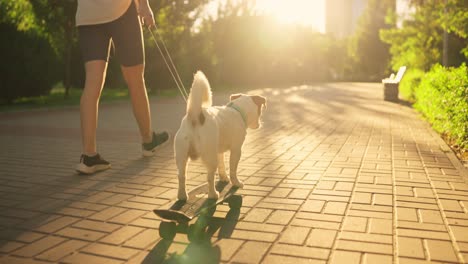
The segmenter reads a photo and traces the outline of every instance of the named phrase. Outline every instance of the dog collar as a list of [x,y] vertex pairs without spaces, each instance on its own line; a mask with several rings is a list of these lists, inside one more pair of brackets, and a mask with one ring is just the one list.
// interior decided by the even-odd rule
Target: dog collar
[[241,115],[242,119],[243,120],[245,125],[247,126],[247,119],[244,112],[236,105],[232,102],[231,102],[227,104],[227,107],[233,108],[235,110]]

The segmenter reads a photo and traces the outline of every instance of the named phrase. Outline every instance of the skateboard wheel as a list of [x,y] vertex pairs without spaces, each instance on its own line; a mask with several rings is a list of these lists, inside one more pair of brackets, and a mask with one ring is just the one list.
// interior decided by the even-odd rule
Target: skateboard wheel
[[159,229],[159,233],[161,238],[169,240],[173,240],[176,234],[176,223],[172,222],[161,222]]
[[229,207],[232,209],[237,209],[241,208],[243,200],[242,202],[242,196],[236,195],[234,195],[230,197],[228,201]]

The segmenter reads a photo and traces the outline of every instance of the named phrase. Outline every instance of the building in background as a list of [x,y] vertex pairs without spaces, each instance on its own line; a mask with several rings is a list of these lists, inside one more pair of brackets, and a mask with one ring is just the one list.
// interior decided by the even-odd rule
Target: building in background
[[397,27],[401,28],[403,24],[403,21],[410,19],[411,19],[415,11],[414,7],[411,7],[410,2],[409,0],[397,0],[396,3],[396,12],[398,16],[397,17]]
[[344,38],[352,34],[356,28],[357,22],[359,18],[362,14],[366,8],[367,0],[325,0],[325,9],[326,13],[325,20],[325,25],[326,33],[334,35],[337,38]]

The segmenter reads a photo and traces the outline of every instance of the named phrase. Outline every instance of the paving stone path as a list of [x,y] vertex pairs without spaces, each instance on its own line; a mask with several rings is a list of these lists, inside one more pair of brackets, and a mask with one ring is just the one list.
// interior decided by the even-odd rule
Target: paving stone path
[[[239,213],[226,220],[229,208],[221,205],[208,226],[206,243],[191,243],[185,234],[177,234],[173,242],[161,239],[158,233],[160,220],[151,211],[167,204],[176,196],[177,180],[171,144],[164,146],[155,157],[142,159],[140,151],[139,137],[129,102],[101,106],[98,134],[99,153],[112,162],[112,169],[92,176],[81,176],[72,171],[80,156],[79,111],[75,108],[0,114],[0,263],[161,263],[165,260],[177,260],[188,263],[421,263],[429,261],[444,263],[468,263],[468,180],[467,172],[436,133],[408,106],[383,101],[381,84],[340,83],[252,91],[269,98],[262,129],[249,131],[239,167],[239,175],[246,183],[242,191],[244,205]],[[174,136],[185,110],[183,100],[177,99],[156,99],[151,101],[155,129],[168,129]],[[189,189],[204,182],[206,175],[203,166],[195,162],[189,166]],[[228,94],[216,94],[215,104],[226,104]]]

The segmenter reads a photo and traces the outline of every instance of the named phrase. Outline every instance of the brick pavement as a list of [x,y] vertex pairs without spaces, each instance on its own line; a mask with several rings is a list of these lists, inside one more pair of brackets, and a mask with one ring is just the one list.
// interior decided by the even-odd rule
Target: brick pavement
[[[342,84],[291,87],[287,89],[263,89],[258,91],[269,98],[263,129],[249,132],[238,174],[246,183],[243,191],[244,204],[239,214],[232,220],[224,220],[229,208],[225,206],[219,207],[209,228],[210,243],[189,243],[185,234],[178,234],[173,241],[159,239],[158,231],[160,220],[150,211],[170,202],[175,196],[177,183],[172,147],[168,144],[152,158],[144,159],[140,157],[138,132],[128,103],[109,104],[101,107],[98,140],[101,154],[112,162],[112,169],[89,177],[76,175],[72,170],[80,154],[79,114],[76,108],[4,114],[0,116],[0,263],[160,263],[165,260],[191,260],[187,263],[420,263],[431,261],[435,263],[468,263],[468,188],[466,172],[456,160],[446,145],[413,110],[405,106],[383,101],[381,84]],[[156,128],[166,128],[175,133],[186,108],[179,99],[152,100],[153,121]],[[189,184],[192,188],[205,180],[205,170],[198,162],[189,166]],[[224,104],[229,96],[218,94],[215,103]]]

